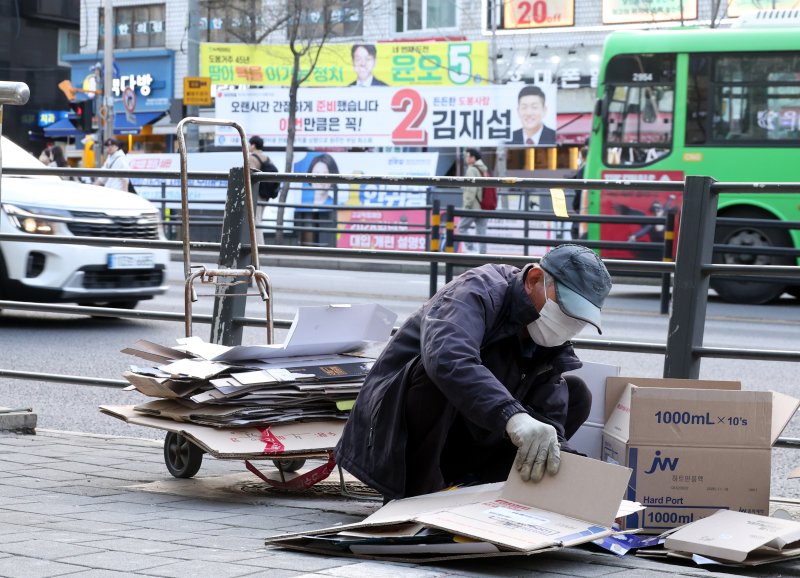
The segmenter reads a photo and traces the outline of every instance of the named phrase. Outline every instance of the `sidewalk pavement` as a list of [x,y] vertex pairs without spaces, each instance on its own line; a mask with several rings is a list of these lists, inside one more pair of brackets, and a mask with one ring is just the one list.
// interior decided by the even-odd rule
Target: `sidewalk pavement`
[[[216,578],[251,576],[278,578],[286,576],[368,578],[404,576],[420,578],[496,576],[616,576],[627,578],[673,576],[800,576],[800,562],[742,570],[718,568],[711,572],[694,566],[662,563],[633,556],[618,557],[592,549],[567,549],[547,554],[423,565],[398,564],[319,556],[264,546],[265,536],[312,529],[361,520],[381,505],[375,500],[344,498],[337,490],[338,480],[329,479],[305,494],[274,491],[244,469],[242,461],[205,458],[197,478],[186,480],[174,479],[165,468],[162,445],[155,441],[41,430],[34,435],[0,432],[0,577],[66,577],[160,576],[164,577],[211,576]],[[274,471],[271,462],[260,462],[262,471]]]

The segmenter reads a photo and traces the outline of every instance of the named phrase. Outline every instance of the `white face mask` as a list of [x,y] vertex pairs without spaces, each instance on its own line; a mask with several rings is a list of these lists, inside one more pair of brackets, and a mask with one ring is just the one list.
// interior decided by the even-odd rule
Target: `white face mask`
[[528,332],[535,343],[545,347],[554,347],[562,344],[571,339],[576,335],[586,326],[587,322],[570,317],[563,312],[557,303],[547,298],[547,278],[545,274],[544,285],[546,302],[539,313],[540,317],[527,325]]

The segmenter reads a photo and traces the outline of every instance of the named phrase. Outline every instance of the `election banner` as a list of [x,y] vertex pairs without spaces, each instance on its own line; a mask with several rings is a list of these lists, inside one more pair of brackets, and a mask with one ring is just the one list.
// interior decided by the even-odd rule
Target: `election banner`
[[[365,86],[470,86],[487,84],[489,62],[487,42],[391,42],[372,44],[327,44],[321,47],[318,59],[312,71],[311,64],[317,51],[312,51],[300,60],[300,78],[308,77],[302,86],[319,87]],[[258,45],[215,43],[202,43],[200,50],[200,75],[210,77],[214,85],[289,86],[293,69],[293,54],[287,45]]]
[[[534,85],[518,83],[470,87],[433,87],[397,88],[393,87],[337,88],[305,88],[298,92],[295,145],[305,147],[358,147],[403,146],[436,147],[517,145],[522,146],[555,146],[556,108],[556,84],[551,83]],[[287,141],[289,103],[287,89],[279,88],[217,89],[215,113],[217,118],[231,120],[247,128],[248,133],[262,137],[266,146],[285,146]],[[239,133],[229,127],[216,127],[216,146],[239,145]]]

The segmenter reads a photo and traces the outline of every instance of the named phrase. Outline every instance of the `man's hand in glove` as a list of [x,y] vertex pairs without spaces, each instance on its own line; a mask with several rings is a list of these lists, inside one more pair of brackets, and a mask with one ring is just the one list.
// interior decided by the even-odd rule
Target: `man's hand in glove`
[[517,413],[510,418],[506,425],[506,431],[510,439],[518,448],[515,465],[523,480],[537,482],[542,479],[546,467],[549,474],[553,475],[557,473],[560,465],[560,450],[556,430],[553,426],[540,422],[526,413]]

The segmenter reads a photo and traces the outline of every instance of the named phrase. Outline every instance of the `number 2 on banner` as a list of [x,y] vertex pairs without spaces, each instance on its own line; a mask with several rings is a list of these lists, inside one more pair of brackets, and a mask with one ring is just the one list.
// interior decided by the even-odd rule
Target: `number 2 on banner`
[[547,21],[548,7],[546,0],[516,0],[518,1],[508,2],[505,6],[506,12],[505,16],[506,28],[519,28],[536,27],[543,24]]
[[428,141],[428,135],[426,130],[419,128],[427,115],[427,103],[417,91],[410,89],[401,89],[394,94],[391,103],[392,110],[396,112],[407,112],[392,133],[392,143],[400,145],[426,145]]

